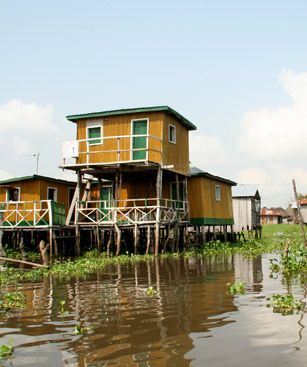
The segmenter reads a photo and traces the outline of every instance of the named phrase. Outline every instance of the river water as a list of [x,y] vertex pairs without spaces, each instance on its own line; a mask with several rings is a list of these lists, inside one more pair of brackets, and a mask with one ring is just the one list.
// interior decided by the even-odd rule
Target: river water
[[[164,366],[207,366],[211,367],[228,366],[244,367],[263,366],[307,366],[307,352],[306,317],[303,313],[284,316],[274,312],[267,305],[272,294],[291,291],[299,300],[306,296],[306,285],[284,283],[281,278],[271,276],[269,266],[270,254],[251,260],[235,255],[227,257],[197,258],[160,258],[153,261],[111,266],[84,278],[66,278],[46,277],[42,282],[18,284],[18,289],[26,294],[26,305],[24,309],[0,314],[0,344],[12,343],[14,347],[12,358],[0,361],[3,366]],[[246,294],[234,296],[229,294],[227,283],[233,283],[236,279],[247,283]],[[73,332],[77,324],[85,331],[78,336]],[[153,287],[153,294],[149,295],[147,289]],[[16,289],[8,288],[4,291],[11,291]]]

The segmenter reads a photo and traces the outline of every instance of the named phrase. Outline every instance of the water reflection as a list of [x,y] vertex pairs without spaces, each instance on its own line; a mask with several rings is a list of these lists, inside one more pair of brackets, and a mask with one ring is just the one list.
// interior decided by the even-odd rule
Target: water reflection
[[[62,279],[51,277],[44,278],[43,283],[29,284],[20,286],[27,296],[27,305],[24,310],[6,315],[0,314],[2,343],[13,337],[15,349],[13,365],[24,366],[129,366],[181,366],[200,365],[215,354],[216,359],[212,366],[218,366],[218,354],[223,355],[224,346],[220,344],[220,340],[233,340],[244,343],[245,329],[241,329],[238,309],[242,307],[235,298],[227,293],[227,283],[231,283],[238,279],[248,283],[252,296],[259,295],[263,288],[263,273],[261,257],[250,261],[236,256],[227,257],[197,258],[181,258],[177,259],[163,258],[148,262],[133,264],[111,266],[86,278],[72,278]],[[79,324],[90,329],[85,335],[73,335],[74,327]],[[158,292],[152,296],[147,295],[147,290],[150,285]],[[240,331],[235,338],[231,335],[238,327]],[[205,349],[208,359],[201,358]],[[64,305],[65,312],[61,312],[61,300]],[[223,335],[222,339],[216,335]]]

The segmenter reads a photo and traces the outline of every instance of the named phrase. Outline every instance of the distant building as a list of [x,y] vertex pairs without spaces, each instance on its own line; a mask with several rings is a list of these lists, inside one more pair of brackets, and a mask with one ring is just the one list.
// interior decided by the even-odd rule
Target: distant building
[[233,209],[234,221],[234,231],[237,232],[256,229],[259,229],[261,224],[260,219],[261,204],[261,200],[257,185],[245,184],[238,184],[237,186],[233,187],[232,192]]
[[299,201],[301,214],[303,221],[303,223],[307,224],[307,198],[304,198]]
[[290,217],[290,216],[286,210],[280,207],[274,208],[269,208],[263,207],[261,211],[261,223],[264,224],[277,224],[286,223],[288,218]]

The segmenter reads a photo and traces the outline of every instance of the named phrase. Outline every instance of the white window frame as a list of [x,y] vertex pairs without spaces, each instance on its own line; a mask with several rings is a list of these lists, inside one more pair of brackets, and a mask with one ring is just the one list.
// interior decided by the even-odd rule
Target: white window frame
[[149,118],[140,118],[138,119],[133,119],[131,120],[130,129],[130,160],[133,161],[133,136],[134,138],[133,131],[133,122],[136,121],[141,121],[146,120],[147,122],[147,129],[146,133],[147,137],[146,140],[146,148],[143,149],[146,149],[146,161],[148,161],[148,152],[149,146],[148,148],[149,141],[149,137],[148,139],[149,133]]
[[[172,124],[168,124],[168,142],[174,144],[176,144],[176,126]],[[174,139],[172,141],[171,139],[171,129],[173,129],[174,135],[173,133],[174,137],[173,135]]]
[[[86,136],[87,144],[88,148],[90,146],[102,145],[103,143],[103,121],[89,121],[87,122],[86,131]],[[91,141],[89,141],[89,130],[95,128],[100,128],[100,137],[94,138],[92,139],[98,140],[99,138],[100,142],[98,143],[91,143]]]
[[[6,189],[6,202],[19,202],[20,200],[20,191],[21,193],[20,187],[15,187],[11,189]],[[16,201],[9,200],[9,191],[13,189],[18,190],[18,200]]]
[[54,190],[54,200],[52,201],[57,202],[57,195],[58,191],[56,187],[47,187],[47,198],[49,201],[49,191],[50,189]]
[[216,184],[215,187],[215,200],[217,201],[221,201],[222,192],[221,189],[221,185]]

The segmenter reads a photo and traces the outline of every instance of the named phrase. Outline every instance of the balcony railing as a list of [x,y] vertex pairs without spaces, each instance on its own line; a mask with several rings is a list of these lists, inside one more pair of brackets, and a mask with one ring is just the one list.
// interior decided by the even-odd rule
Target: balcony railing
[[166,224],[171,224],[176,222],[185,223],[189,222],[189,210],[187,201],[178,201],[166,199],[149,198],[151,199],[134,199],[118,200],[86,201],[78,201],[76,207],[75,224],[86,225],[90,225],[92,224],[105,226],[117,224],[120,225],[151,224],[155,223]]
[[[113,163],[137,161],[151,161],[160,163],[162,159],[162,139],[152,135],[145,134],[143,135],[133,135],[111,136],[97,137],[89,139],[84,139],[64,142],[62,149],[62,166],[67,166],[77,164]],[[143,139],[141,142],[137,139]]]
[[20,201],[0,202],[0,228],[32,227],[39,227],[41,228],[56,225],[61,225],[65,224],[65,209],[63,204],[55,202],[51,200],[42,200],[38,201]]

